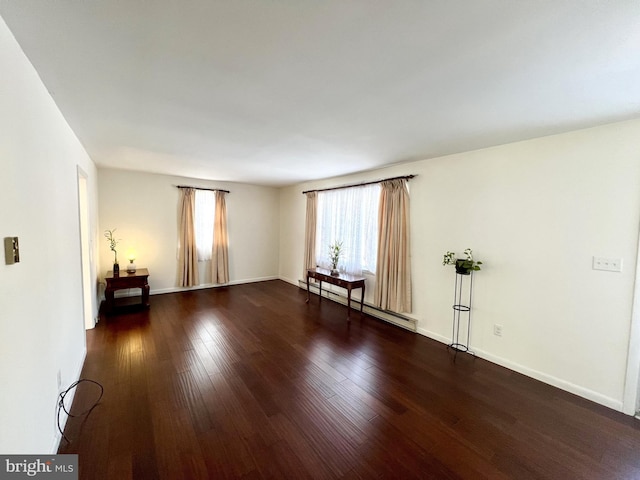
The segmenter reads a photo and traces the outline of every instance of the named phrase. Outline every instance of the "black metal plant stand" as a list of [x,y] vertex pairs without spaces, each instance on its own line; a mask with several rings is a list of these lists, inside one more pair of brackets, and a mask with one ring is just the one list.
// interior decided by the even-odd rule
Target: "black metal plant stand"
[[[473,282],[473,270],[466,274],[456,273],[454,296],[452,335],[452,342],[447,348],[455,351],[454,360],[458,352],[468,353],[475,356],[475,353],[469,350],[471,313]],[[465,276],[469,279],[468,294],[468,301],[466,305],[462,303],[464,280]],[[460,338],[460,324],[464,322],[466,315],[466,342],[463,334],[463,339]]]

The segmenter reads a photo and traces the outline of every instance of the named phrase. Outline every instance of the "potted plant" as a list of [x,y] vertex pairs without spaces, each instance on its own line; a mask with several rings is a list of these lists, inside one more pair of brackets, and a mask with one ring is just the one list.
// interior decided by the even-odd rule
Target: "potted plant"
[[482,261],[475,261],[473,258],[473,253],[471,249],[467,247],[464,251],[466,258],[457,260],[455,252],[448,251],[444,254],[443,261],[443,265],[454,265],[457,273],[463,275],[469,275],[471,271],[476,271],[481,270],[480,265],[482,265]]
[[103,235],[108,239],[109,243],[110,250],[114,252],[114,256],[113,273],[116,277],[119,273],[119,265],[118,261],[116,248],[118,241],[114,238],[113,234],[116,229],[111,230],[106,230]]
[[339,276],[339,271],[337,267],[340,257],[342,253],[342,246],[343,242],[337,242],[337,241],[329,246],[329,258],[332,266],[331,271],[331,276]]

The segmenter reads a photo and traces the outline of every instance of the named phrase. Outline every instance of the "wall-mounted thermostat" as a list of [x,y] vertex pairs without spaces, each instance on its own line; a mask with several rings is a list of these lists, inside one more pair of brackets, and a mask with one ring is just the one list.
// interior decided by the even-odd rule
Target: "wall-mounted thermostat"
[[5,263],[9,265],[20,262],[19,252],[19,248],[18,237],[4,237],[5,257]]

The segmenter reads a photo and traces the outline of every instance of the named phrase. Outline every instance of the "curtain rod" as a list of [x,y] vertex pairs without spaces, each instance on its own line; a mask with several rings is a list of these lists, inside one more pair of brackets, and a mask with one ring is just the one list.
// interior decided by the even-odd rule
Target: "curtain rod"
[[228,190],[211,188],[197,187],[178,185],[175,186],[180,189],[185,189],[190,188],[196,190],[216,191],[222,191],[220,192],[230,193]]
[[340,186],[321,189],[311,190],[301,192],[305,194],[313,192],[319,192],[335,190],[356,187],[370,185],[388,181],[400,179],[404,179],[408,180],[413,178],[417,175],[409,175],[405,176],[401,176],[372,181],[355,184],[352,184]]

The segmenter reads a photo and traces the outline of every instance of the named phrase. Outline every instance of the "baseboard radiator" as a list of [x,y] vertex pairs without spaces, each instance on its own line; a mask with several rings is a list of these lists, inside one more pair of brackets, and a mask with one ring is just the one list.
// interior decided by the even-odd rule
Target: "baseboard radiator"
[[[415,319],[397,313],[384,310],[365,302],[363,308],[363,312],[378,319],[382,320],[410,331],[417,332],[417,323]],[[327,288],[322,288],[322,297],[342,304],[346,306],[347,304],[346,290],[338,291]],[[317,283],[311,283],[309,288],[311,293],[318,295],[319,288]],[[360,302],[352,297],[351,302],[352,308],[359,310]],[[299,280],[299,287],[306,291],[307,285],[305,281]],[[358,318],[353,315],[356,312],[352,312],[352,318]]]

